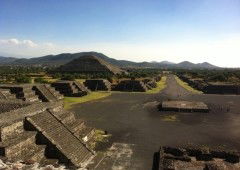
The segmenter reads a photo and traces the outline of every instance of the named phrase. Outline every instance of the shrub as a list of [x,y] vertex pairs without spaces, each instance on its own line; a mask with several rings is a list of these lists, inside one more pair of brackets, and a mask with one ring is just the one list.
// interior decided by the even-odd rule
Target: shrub
[[47,83],[49,82],[41,77],[37,78],[35,78],[34,81],[36,83]]
[[31,83],[32,81],[32,79],[31,78],[24,75],[20,75],[16,77],[15,78],[15,82],[18,83]]

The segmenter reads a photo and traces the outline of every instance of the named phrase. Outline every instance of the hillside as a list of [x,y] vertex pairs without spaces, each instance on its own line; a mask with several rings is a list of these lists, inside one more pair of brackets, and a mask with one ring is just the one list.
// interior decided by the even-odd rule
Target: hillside
[[67,63],[73,60],[86,55],[95,56],[113,65],[120,67],[125,67],[150,68],[172,68],[199,69],[215,69],[219,68],[219,67],[212,65],[206,62],[196,64],[186,61],[179,63],[178,64],[166,61],[158,62],[135,62],[124,60],[117,60],[113,58],[111,58],[101,53],[95,52],[81,52],[79,53],[64,53],[56,55],[50,55],[39,57],[29,58],[31,59],[22,58],[4,57],[0,57],[0,65],[7,65],[34,66],[45,66],[58,67]]

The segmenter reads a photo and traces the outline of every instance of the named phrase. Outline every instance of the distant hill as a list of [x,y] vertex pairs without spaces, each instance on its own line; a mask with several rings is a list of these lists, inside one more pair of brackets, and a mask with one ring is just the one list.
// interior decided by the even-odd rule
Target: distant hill
[[82,52],[78,53],[64,53],[56,55],[49,55],[40,57],[28,58],[30,59],[22,58],[4,57],[0,57],[0,65],[7,65],[34,66],[45,66],[58,67],[67,63],[73,60],[87,55],[91,56],[95,56],[113,65],[124,68],[130,67],[139,68],[174,68],[195,69],[216,69],[220,67],[218,67],[206,62],[196,64],[186,61],[179,63],[174,63],[166,61],[158,62],[135,62],[124,60],[117,60],[113,58],[111,58],[101,53],[95,52]]
[[121,70],[120,68],[109,63],[98,57],[91,55],[86,55],[75,59],[64,65],[60,66],[57,70],[63,72],[72,72],[77,73],[75,72],[82,73],[107,73],[116,74],[120,74],[126,71]]
[[10,57],[6,57],[0,56],[0,64],[6,64],[14,62],[16,59],[17,58]]

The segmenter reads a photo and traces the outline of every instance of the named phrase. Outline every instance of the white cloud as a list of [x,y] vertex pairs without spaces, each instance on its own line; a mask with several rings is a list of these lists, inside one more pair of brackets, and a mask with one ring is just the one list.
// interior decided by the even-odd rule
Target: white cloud
[[38,46],[37,44],[30,40],[23,40],[21,41],[17,39],[13,38],[11,39],[1,39],[0,41],[0,45],[7,46],[13,46],[11,47],[16,46],[30,47],[34,47]]
[[16,54],[16,56],[39,56],[51,53],[55,51],[56,51],[56,47],[53,43],[47,42],[41,43],[37,43],[31,40],[21,40],[14,38],[10,38],[12,39],[0,39],[0,52],[3,53],[12,54]]

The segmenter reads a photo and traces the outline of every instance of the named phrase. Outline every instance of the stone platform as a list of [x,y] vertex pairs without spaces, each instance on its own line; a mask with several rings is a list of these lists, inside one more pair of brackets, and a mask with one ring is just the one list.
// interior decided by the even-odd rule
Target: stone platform
[[209,110],[208,106],[204,103],[202,102],[198,102],[182,101],[164,101],[160,104],[159,109],[159,110],[164,111],[169,111],[186,112],[208,112]]
[[29,162],[37,162],[42,165],[47,164],[65,164],[66,166],[70,166],[74,168],[79,167],[85,167],[95,155],[95,153],[91,147],[94,142],[95,144],[95,129],[87,126],[83,120],[76,118],[74,113],[64,110],[63,105],[63,101],[51,102],[40,102],[34,103],[23,101],[12,101],[0,100],[0,158],[12,162],[18,161]]
[[154,168],[152,169],[166,170],[164,169],[178,170],[182,169],[203,170],[236,170],[240,169],[240,156],[239,152],[235,151],[218,150],[207,148],[178,148],[166,146],[162,147],[161,146],[159,152],[155,153],[154,158]]

